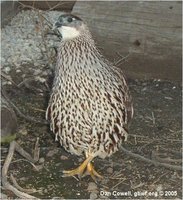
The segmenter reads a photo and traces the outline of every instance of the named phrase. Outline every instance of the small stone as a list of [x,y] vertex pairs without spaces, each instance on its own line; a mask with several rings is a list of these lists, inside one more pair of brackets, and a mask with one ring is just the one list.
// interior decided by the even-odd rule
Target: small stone
[[172,179],[176,180],[177,176],[177,173],[175,171],[171,176]]
[[38,69],[34,71],[34,75],[37,76],[35,75],[41,74],[41,70],[39,69]]
[[90,195],[90,199],[97,199],[98,195],[97,197],[97,194],[92,192]]
[[5,67],[4,70],[4,72],[8,74],[9,71],[11,70],[10,67]]
[[22,70],[18,69],[17,68],[16,73],[20,73],[21,71]]
[[62,200],[66,199],[63,197],[54,197],[50,200],[56,200],[54,199],[58,200],[56,199],[60,200],[62,199]]
[[7,81],[8,86],[9,85],[12,85],[12,82],[11,81]]
[[46,188],[42,191],[46,194],[48,193],[48,189]]
[[45,158],[41,157],[39,160],[40,165],[41,164],[45,162]]
[[62,160],[68,160],[68,157],[63,155],[59,158]]
[[107,173],[112,174],[113,173],[113,169],[114,168],[111,167],[107,168],[106,172],[107,170]]
[[173,100],[173,98],[171,97],[163,97],[168,100]]
[[24,135],[24,136],[28,134],[28,132],[26,128],[27,127],[23,127],[19,132],[20,134]]
[[93,182],[89,182],[87,190],[88,191],[90,192],[95,191],[98,189],[96,184]]
[[19,178],[20,181],[24,181],[28,178],[24,177]]
[[147,87],[144,87],[144,89],[143,87],[141,91],[144,92],[142,91],[147,91]]
[[157,185],[156,189],[159,193],[159,191],[163,191],[163,188],[161,184],[159,185]]
[[147,86],[147,82],[145,82],[141,84],[144,86]]
[[37,75],[36,80],[41,82],[42,83],[46,82],[45,78],[43,78],[38,76]]
[[83,162],[83,160],[84,159],[80,158],[79,157],[78,162]]
[[101,182],[101,184],[106,185],[104,184],[108,184],[109,180],[110,179],[102,179]]
[[49,157],[51,157],[58,152],[58,149],[53,149],[55,150],[50,150],[47,154],[46,156]]

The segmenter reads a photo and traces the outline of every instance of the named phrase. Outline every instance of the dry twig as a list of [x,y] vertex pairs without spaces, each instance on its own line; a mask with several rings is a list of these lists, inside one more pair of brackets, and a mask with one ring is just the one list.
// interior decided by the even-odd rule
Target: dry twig
[[129,53],[125,56],[124,57],[117,52],[117,53],[120,57],[121,58],[114,62],[114,65],[117,66],[123,63],[121,63],[121,62],[126,60],[130,55],[130,53]]
[[22,161],[29,162],[33,167],[36,171],[40,171],[39,170],[36,165],[32,162],[26,159],[19,159],[11,162],[12,163],[16,163]]
[[40,151],[39,144],[39,138],[37,138],[34,150],[33,155],[34,155],[33,158],[36,162],[39,160]]
[[162,155],[161,154],[154,151],[152,151],[152,157],[153,159],[158,161],[161,162],[168,163],[177,162],[181,163],[182,161],[182,159],[173,159],[169,157],[163,158],[162,158],[158,155]]
[[8,81],[9,81],[15,86],[18,88],[20,87],[12,80],[11,76],[4,74],[6,73],[1,72],[1,76]]
[[6,189],[11,191],[17,196],[24,199],[39,199],[35,197],[19,190],[13,186],[8,182],[7,175],[10,163],[11,163],[15,150],[17,151],[26,158],[31,158],[32,161],[34,159],[26,152],[14,141],[10,143],[9,151],[4,164],[2,168],[2,173],[1,178],[3,187]]
[[151,160],[147,158],[145,158],[145,157],[138,154],[132,152],[128,150],[123,147],[121,147],[122,151],[128,155],[132,156],[133,157],[141,160],[148,163],[152,164],[156,166],[162,166],[169,169],[177,170],[182,171],[182,169],[181,165],[175,165],[159,162],[160,161]]
[[14,109],[17,114],[18,115],[23,118],[27,120],[35,123],[43,124],[47,125],[45,124],[49,124],[48,121],[47,121],[43,119],[37,119],[33,117],[31,117],[22,113],[19,109],[8,97],[4,89],[2,87],[2,93],[4,97],[7,101]]
[[58,7],[59,6],[70,3],[68,2],[60,2],[56,4],[56,5],[51,7],[48,11],[50,11]]
[[153,185],[157,183],[160,179],[169,173],[170,172],[165,172],[167,173],[164,173],[157,178],[151,185]]
[[125,178],[120,178],[123,180],[121,180],[115,185],[111,188],[111,190],[115,190],[113,189],[115,188],[125,181],[127,179]]
[[14,185],[19,191],[24,192],[30,194],[30,193],[34,193],[37,191],[34,189],[29,189],[25,188],[27,189],[21,187],[17,182],[13,175],[11,174],[10,173],[10,178]]
[[130,181],[131,183],[131,187],[133,190],[141,187],[145,185],[145,183],[141,183],[141,181],[139,184],[135,185]]
[[31,90],[40,92],[40,89],[37,88],[33,86],[30,86],[29,83],[34,80],[36,79],[32,77],[28,77],[30,78],[23,78],[23,81],[18,84],[19,89],[20,88],[23,86],[25,86],[27,88]]

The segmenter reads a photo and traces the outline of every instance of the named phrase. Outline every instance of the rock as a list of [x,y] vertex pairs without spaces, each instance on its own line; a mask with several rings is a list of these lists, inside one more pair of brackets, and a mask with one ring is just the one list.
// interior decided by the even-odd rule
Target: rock
[[16,73],[20,73],[22,71],[18,69],[17,68]]
[[113,169],[114,168],[111,167],[107,168],[106,172],[107,170],[107,173],[112,174],[113,173]]
[[17,124],[17,120],[16,115],[14,111],[9,104],[2,95],[1,100],[1,142],[6,142],[8,143],[15,139],[16,135]]
[[20,134],[25,136],[26,134],[27,136],[28,132],[26,128],[27,127],[22,127],[19,131]]
[[63,155],[59,158],[62,160],[68,160],[68,157]]
[[58,152],[58,149],[55,149],[51,150],[48,152],[46,156],[49,157],[51,157]]
[[83,162],[83,160],[84,159],[80,158],[79,157],[78,162]]
[[41,157],[39,160],[40,165],[41,164],[45,162],[45,158]]
[[97,197],[97,194],[92,192],[90,195],[90,199],[97,199],[98,195]]
[[92,182],[89,182],[88,186],[87,191],[91,192],[99,190],[98,189],[96,183]]
[[11,68],[9,67],[5,67],[4,70],[4,72],[8,74],[10,72]]
[[[14,70],[16,71],[18,67],[22,72],[24,72],[26,76],[30,76],[30,71],[32,75],[36,75],[40,74],[39,82],[44,83],[45,81],[45,77],[42,77],[42,73],[45,71],[45,63],[47,63],[46,65],[51,66],[56,59],[49,59],[55,57],[51,53],[50,46],[58,46],[59,41],[57,37],[46,37],[46,47],[43,41],[43,37],[42,33],[45,33],[46,30],[49,31],[48,24],[47,20],[41,20],[44,26],[40,26],[40,18],[37,11],[31,10],[25,10],[27,11],[22,11],[17,14],[12,20],[9,25],[2,28],[1,32],[2,52],[1,50],[2,56],[1,54],[2,70],[7,74]],[[47,13],[44,12],[40,13],[52,22],[54,22],[58,18],[58,14],[61,15],[57,11],[47,12]],[[2,80],[2,85],[8,85],[8,81]],[[16,74],[11,77],[15,82],[17,78]],[[37,72],[38,68],[40,71],[40,73]],[[15,72],[19,73],[20,71]],[[42,48],[44,51],[43,53]],[[35,23],[38,22],[38,24]]]

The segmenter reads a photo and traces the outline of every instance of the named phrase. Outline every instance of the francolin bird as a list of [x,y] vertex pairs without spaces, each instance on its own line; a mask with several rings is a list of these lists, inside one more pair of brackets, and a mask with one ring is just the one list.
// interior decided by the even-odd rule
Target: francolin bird
[[110,156],[118,150],[123,142],[127,139],[128,131],[128,124],[133,115],[133,109],[132,102],[128,87],[124,77],[113,64],[103,57],[97,48],[89,30],[86,24],[78,17],[71,14],[63,14],[58,19],[54,26],[62,38],[58,50],[57,60],[53,85],[52,92],[46,114],[46,118],[50,121],[50,127],[56,138],[64,149],[72,154],[80,156],[84,154],[86,158],[80,166],[73,170],[63,171],[63,177],[77,175],[80,177],[85,174],[89,174],[94,179],[103,177],[93,168],[92,161],[95,157],[105,158]]

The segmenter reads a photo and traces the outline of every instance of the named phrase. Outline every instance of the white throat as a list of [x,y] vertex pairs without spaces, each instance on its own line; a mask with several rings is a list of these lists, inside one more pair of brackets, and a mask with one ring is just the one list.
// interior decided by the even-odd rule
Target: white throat
[[58,29],[62,36],[62,40],[69,40],[75,38],[80,35],[79,31],[75,28],[73,27],[63,26],[59,28]]

